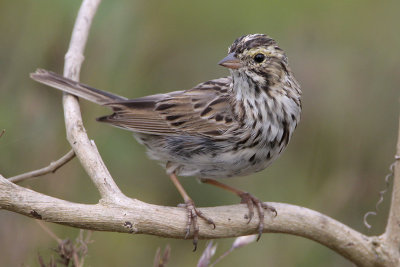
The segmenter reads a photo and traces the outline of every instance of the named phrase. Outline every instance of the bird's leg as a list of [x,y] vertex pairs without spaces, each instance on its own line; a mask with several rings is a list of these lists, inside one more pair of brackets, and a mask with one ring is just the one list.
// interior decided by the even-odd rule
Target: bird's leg
[[248,217],[248,222],[249,224],[254,215],[254,207],[256,207],[259,216],[258,235],[257,241],[259,240],[263,232],[264,224],[264,209],[269,210],[277,216],[277,212],[275,208],[261,201],[249,193],[232,187],[212,179],[202,178],[200,182],[213,185],[229,191],[235,194],[241,198],[241,203],[246,204],[249,210]]
[[193,232],[193,238],[194,252],[197,248],[199,230],[199,227],[197,221],[197,217],[199,217],[203,219],[208,223],[213,225],[213,226],[215,230],[215,224],[212,219],[209,218],[204,215],[201,211],[197,209],[193,201],[189,196],[179,181],[174,173],[173,172],[170,176],[171,181],[172,181],[184,200],[185,204],[179,206],[183,206],[186,208],[188,220],[187,218],[187,225],[185,239],[189,237],[191,227],[193,226],[194,231]]

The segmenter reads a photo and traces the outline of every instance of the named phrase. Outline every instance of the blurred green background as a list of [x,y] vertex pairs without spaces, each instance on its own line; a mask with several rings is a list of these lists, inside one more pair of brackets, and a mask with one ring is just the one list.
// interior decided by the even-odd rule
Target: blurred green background
[[[253,193],[263,200],[296,204],[320,211],[364,233],[380,234],[384,229],[389,199],[388,194],[377,217],[369,218],[373,228],[368,231],[362,221],[363,215],[374,207],[393,158],[398,125],[400,69],[399,1],[315,1],[255,1],[187,1],[124,0],[120,1],[103,1],[94,20],[82,67],[81,82],[132,98],[152,94],[189,88],[202,81],[228,75],[228,71],[216,63],[226,55],[228,46],[239,36],[250,33],[266,33],[273,37],[287,53],[292,68],[303,89],[303,109],[302,120],[287,150],[276,163],[263,172],[244,178],[234,178],[224,182]],[[44,166],[69,150],[65,135],[60,92],[40,85],[29,79],[29,73],[40,67],[60,73],[80,1],[23,0],[19,1],[0,1],[0,129],[7,129],[0,141],[0,173],[7,177]],[[182,200],[161,167],[144,156],[144,148],[133,140],[130,133],[95,122],[94,118],[109,113],[106,109],[81,100],[84,121],[89,137],[95,141],[111,173],[125,194],[150,203],[174,206]],[[191,241],[165,239],[152,236],[94,232],[86,261],[87,266],[151,266],[156,249],[170,243],[172,248],[170,266],[195,266],[206,243],[201,240],[198,252],[192,253]],[[351,266],[345,259],[319,244],[302,238],[279,234],[267,234],[259,241],[237,251],[221,262],[219,266]],[[0,261],[2,266],[38,266],[37,253],[47,260],[57,243],[32,219],[6,211],[0,211]],[[56,173],[26,182],[22,185],[58,198],[86,203],[97,203],[99,195],[75,158]],[[216,188],[198,184],[195,179],[182,179],[182,183],[199,206],[212,206],[238,203],[237,198]],[[53,224],[46,224],[61,238],[75,238],[79,230]],[[218,255],[229,248],[233,239],[218,240]]]

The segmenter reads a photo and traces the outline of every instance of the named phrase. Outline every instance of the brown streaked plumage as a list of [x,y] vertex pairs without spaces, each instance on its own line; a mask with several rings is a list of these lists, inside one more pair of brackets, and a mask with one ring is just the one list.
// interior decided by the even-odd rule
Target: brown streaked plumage
[[169,176],[183,197],[188,214],[187,237],[193,227],[194,244],[197,244],[198,232],[197,215],[215,226],[212,220],[203,215],[195,206],[193,202],[179,183],[176,176],[197,176],[204,182],[226,189],[238,195],[249,208],[249,222],[252,218],[256,207],[260,220],[258,229],[260,236],[263,230],[264,208],[276,212],[274,208],[263,203],[249,194],[211,179],[247,175],[264,169],[277,158],[287,145],[299,121],[301,111],[300,88],[289,67],[286,55],[273,39],[263,34],[253,34],[240,37],[230,46],[228,56],[218,63],[230,69],[231,76],[212,80],[202,83],[189,90],[160,94],[134,99],[129,99],[96,89],[41,69],[30,75],[34,80],[96,103],[112,108],[113,114],[99,118],[98,121],[105,122],[117,127],[132,131],[137,140],[146,146],[150,157],[161,162],[165,167]]

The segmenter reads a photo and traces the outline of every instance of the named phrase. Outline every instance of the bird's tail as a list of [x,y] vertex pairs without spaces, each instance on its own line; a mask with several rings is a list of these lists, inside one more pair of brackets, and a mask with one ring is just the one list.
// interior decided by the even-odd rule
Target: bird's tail
[[33,80],[49,86],[71,94],[85,99],[92,102],[99,104],[104,104],[116,101],[126,100],[127,98],[94,88],[90,87],[86,85],[72,80],[64,77],[58,74],[45,70],[41,69],[37,69],[35,73],[31,73],[30,76]]

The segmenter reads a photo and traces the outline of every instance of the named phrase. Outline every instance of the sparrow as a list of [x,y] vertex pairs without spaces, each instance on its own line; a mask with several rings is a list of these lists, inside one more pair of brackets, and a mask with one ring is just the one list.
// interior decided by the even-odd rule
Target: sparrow
[[179,182],[176,176],[191,176],[199,178],[203,182],[231,191],[241,198],[241,202],[247,204],[249,211],[247,217],[249,223],[254,216],[255,208],[259,218],[258,231],[260,239],[264,225],[264,209],[268,210],[277,215],[276,209],[248,193],[219,182],[216,179],[248,175],[265,169],[278,157],[287,146],[300,119],[301,109],[301,89],[288,64],[288,59],[285,53],[272,38],[263,34],[250,34],[237,38],[228,49],[228,55],[217,64],[229,69],[230,76],[206,81],[186,90],[154,95],[131,99],[97,89],[46,70],[40,69],[31,74],[31,78],[41,83],[95,103],[111,108],[114,113],[98,118],[97,120],[132,132],[137,141],[146,146],[149,157],[161,163],[165,167],[166,172],[183,198],[187,216],[186,239],[190,236],[192,227],[193,244],[196,251],[199,233],[198,216],[215,228],[214,221],[201,212]]

